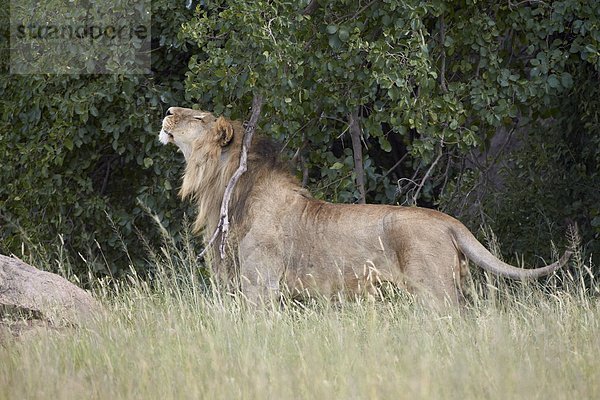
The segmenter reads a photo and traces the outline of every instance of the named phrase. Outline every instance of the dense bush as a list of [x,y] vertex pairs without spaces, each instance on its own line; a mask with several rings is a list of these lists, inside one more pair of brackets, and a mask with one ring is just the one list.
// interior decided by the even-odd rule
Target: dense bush
[[[265,97],[262,130],[284,144],[284,153],[296,163],[299,177],[321,198],[350,202],[359,200],[349,123],[354,114],[362,130],[365,185],[367,201],[438,206],[464,219],[473,229],[482,223],[493,226],[506,250],[549,256],[549,239],[560,237],[569,223],[578,222],[589,251],[598,251],[600,231],[600,138],[598,82],[600,77],[600,3],[587,1],[521,2],[419,0],[368,2],[276,2],[259,0],[190,2],[194,11],[181,2],[153,1],[153,74],[149,76],[6,76],[0,84],[2,123],[0,134],[0,252],[17,252],[22,242],[51,246],[61,234],[72,256],[101,259],[100,246],[114,273],[125,270],[130,261],[120,247],[125,243],[136,263],[144,257],[136,227],[153,241],[153,227],[141,204],[147,205],[175,233],[180,225],[183,206],[174,196],[182,161],[173,149],[159,148],[156,137],[162,114],[169,104],[194,105],[237,118],[245,118],[253,94],[259,90]],[[512,131],[505,150],[487,156],[498,133]]]
[[154,1],[152,17],[152,75],[5,75],[0,84],[1,121],[0,142],[0,253],[20,252],[21,243],[32,245],[42,244],[47,250],[61,244],[77,259],[79,254],[97,268],[111,268],[113,273],[126,269],[130,261],[123,249],[124,244],[135,261],[143,260],[145,253],[135,228],[140,229],[149,241],[153,239],[152,227],[143,206],[154,210],[167,228],[171,221],[181,221],[182,208],[174,190],[179,178],[182,161],[172,149],[165,149],[156,141],[161,119],[168,106],[184,103],[184,76],[192,47],[176,38],[177,29],[193,14],[182,3],[175,7],[168,1]]
[[558,100],[551,119],[530,127],[530,131],[543,133],[523,136],[521,144],[513,153],[505,155],[508,162],[502,172],[506,182],[483,198],[483,208],[487,213],[489,223],[496,227],[497,234],[507,243],[512,243],[518,251],[531,255],[538,254],[539,249],[546,247],[550,240],[563,236],[565,225],[577,224],[583,235],[583,246],[592,254],[600,251],[600,84],[590,84],[600,76],[591,67],[588,71],[579,71],[575,76],[574,88],[568,96]]
[[[309,11],[314,2],[209,2],[184,29],[186,36],[205,51],[191,61],[186,92],[206,107],[242,118],[255,91],[265,94],[265,131],[284,142],[289,155],[297,155],[299,174],[323,197],[339,201],[357,201],[360,195],[354,182],[355,172],[349,125],[351,112],[358,110],[366,149],[364,160],[367,197],[369,201],[431,205],[441,200],[445,209],[462,216],[474,228],[485,222],[498,231],[510,251],[549,251],[551,235],[561,237],[568,223],[578,222],[589,245],[600,234],[600,202],[598,100],[597,91],[600,66],[600,3],[576,0],[546,2],[444,1],[391,1],[358,3],[349,1],[325,2]],[[459,213],[457,200],[470,199],[469,193],[487,184],[483,178],[492,164],[510,166],[493,180],[503,182],[496,195],[467,207],[468,213]],[[486,159],[487,150],[496,135],[514,128],[511,151]],[[532,237],[531,229],[541,232]]]

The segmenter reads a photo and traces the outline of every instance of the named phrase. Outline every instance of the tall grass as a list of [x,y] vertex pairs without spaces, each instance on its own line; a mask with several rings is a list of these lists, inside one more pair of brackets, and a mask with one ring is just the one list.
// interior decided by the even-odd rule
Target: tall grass
[[508,284],[498,279],[473,285],[473,303],[466,311],[441,313],[423,308],[401,296],[378,302],[315,303],[302,306],[290,304],[271,310],[248,310],[236,298],[222,297],[205,288],[191,244],[178,248],[166,240],[163,248],[155,252],[149,249],[149,259],[155,264],[157,273],[152,281],[138,279],[133,271],[127,282],[97,281],[95,291],[108,310],[88,327],[55,331],[38,331],[17,340],[6,340],[0,344],[0,399],[88,399],[309,399],[520,398],[585,399],[600,398],[600,304],[591,291],[595,288],[590,262],[580,253],[575,255],[569,274],[552,279],[543,286],[535,284]]

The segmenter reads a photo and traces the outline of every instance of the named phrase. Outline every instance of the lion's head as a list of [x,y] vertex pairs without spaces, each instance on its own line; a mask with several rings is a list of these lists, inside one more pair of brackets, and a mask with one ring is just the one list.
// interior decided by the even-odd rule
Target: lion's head
[[203,145],[213,145],[222,147],[228,145],[231,141],[233,137],[234,129],[231,122],[222,117],[215,117],[212,113],[203,111],[177,107],[172,107],[167,110],[158,139],[164,144],[173,143],[177,145],[188,161],[192,152],[194,143],[197,139],[202,138]]
[[218,117],[209,112],[177,107],[170,107],[166,113],[158,139],[165,144],[174,143],[184,155],[186,160],[186,167],[181,188],[178,194],[184,199],[190,197],[195,200],[198,206],[198,213],[194,226],[194,231],[200,231],[208,222],[211,218],[211,214],[217,213],[217,217],[213,216],[212,220],[218,219],[218,212],[225,188],[231,176],[239,164],[239,154],[243,129],[241,122],[229,120],[222,116]]

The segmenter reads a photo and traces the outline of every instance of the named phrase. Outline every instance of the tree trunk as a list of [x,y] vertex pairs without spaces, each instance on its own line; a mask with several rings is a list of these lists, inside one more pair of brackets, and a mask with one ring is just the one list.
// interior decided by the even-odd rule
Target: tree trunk
[[319,8],[319,4],[318,0],[311,0],[310,2],[302,12],[303,15],[311,15]]
[[349,128],[352,140],[354,163],[354,170],[356,182],[356,185],[359,191],[360,197],[358,202],[361,204],[365,204],[365,193],[364,174],[362,150],[361,136],[361,131],[358,113],[358,107],[349,114]]

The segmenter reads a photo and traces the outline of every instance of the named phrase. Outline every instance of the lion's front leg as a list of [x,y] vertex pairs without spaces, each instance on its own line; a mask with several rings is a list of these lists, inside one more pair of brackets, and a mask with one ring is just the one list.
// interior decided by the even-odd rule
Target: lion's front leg
[[273,241],[266,245],[265,241],[261,242],[247,237],[240,244],[240,273],[242,293],[248,302],[255,306],[262,306],[272,304],[279,301],[280,293],[280,282],[283,272],[283,265],[282,258],[278,256],[278,252],[272,246]]

